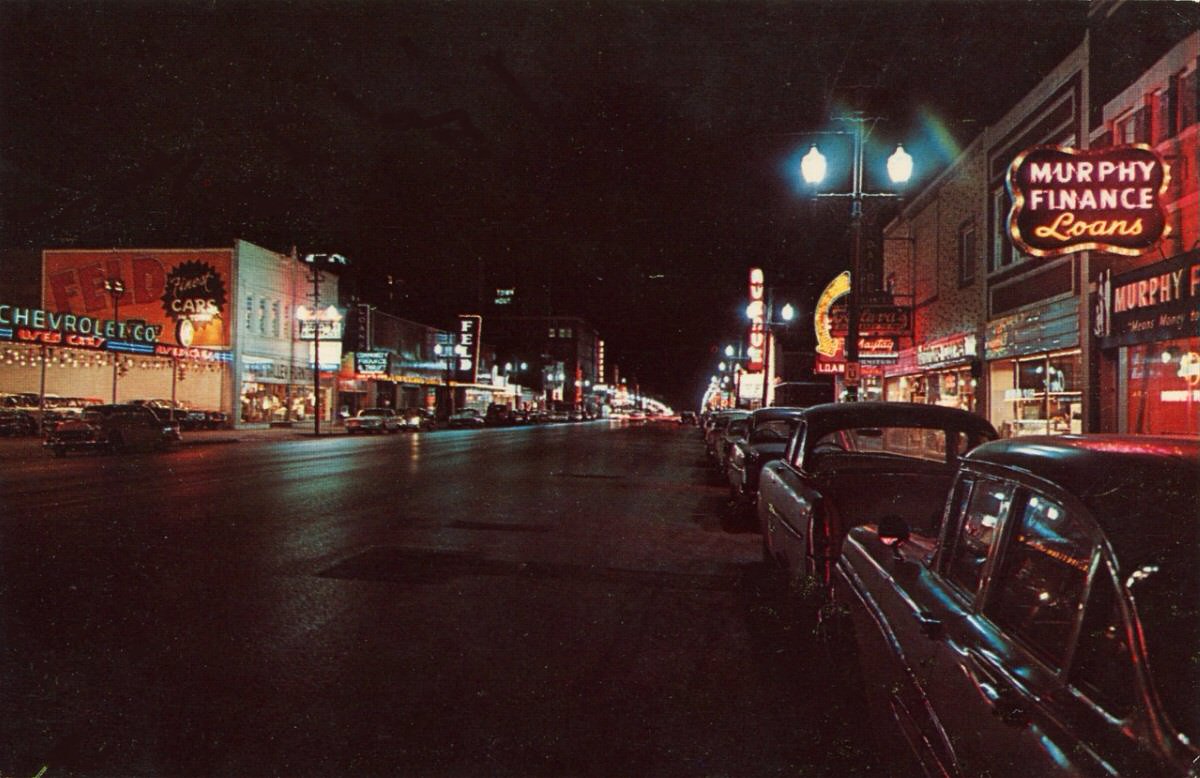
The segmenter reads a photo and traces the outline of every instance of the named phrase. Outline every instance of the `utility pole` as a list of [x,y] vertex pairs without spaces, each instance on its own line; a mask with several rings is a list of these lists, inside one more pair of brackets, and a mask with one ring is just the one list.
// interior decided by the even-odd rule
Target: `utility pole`
[[320,283],[322,276],[321,272],[315,263],[312,266],[312,275],[313,289],[312,296],[314,308],[314,354],[313,365],[314,387],[314,434],[318,437],[321,433],[320,429],[322,406],[320,390],[320,364],[319,357],[321,320],[320,315]]

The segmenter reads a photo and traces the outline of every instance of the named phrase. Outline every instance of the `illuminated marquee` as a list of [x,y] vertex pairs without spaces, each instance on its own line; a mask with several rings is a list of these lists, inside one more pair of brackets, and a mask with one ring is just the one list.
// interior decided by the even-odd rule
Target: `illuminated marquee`
[[749,335],[747,353],[748,358],[747,370],[751,372],[761,371],[764,367],[764,356],[766,341],[766,327],[764,293],[764,276],[761,268],[751,268],[749,282],[749,296],[750,304],[747,310],[750,314],[751,324]]
[[1160,156],[1149,147],[1141,144],[1080,151],[1069,147],[1037,147],[1018,154],[1008,170],[1008,186],[1013,203],[1008,220],[1009,233],[1018,250],[1037,257],[1049,257],[1087,250],[1100,250],[1132,256],[1144,253],[1170,232],[1162,200],[1169,182],[1169,168]]

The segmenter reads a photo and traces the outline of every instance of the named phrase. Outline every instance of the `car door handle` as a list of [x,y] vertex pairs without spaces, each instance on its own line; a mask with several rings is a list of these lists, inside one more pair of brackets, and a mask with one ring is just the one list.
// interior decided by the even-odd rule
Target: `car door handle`
[[943,627],[943,622],[928,611],[918,611],[913,615],[916,621],[922,634],[932,638],[937,638],[941,636]]

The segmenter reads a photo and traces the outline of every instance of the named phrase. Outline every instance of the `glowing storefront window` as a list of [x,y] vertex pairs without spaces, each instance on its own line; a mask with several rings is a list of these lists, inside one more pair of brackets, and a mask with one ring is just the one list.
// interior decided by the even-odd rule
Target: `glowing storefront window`
[[1125,431],[1132,433],[1157,434],[1197,434],[1200,429],[1200,336],[1128,347],[1122,391],[1126,398]]

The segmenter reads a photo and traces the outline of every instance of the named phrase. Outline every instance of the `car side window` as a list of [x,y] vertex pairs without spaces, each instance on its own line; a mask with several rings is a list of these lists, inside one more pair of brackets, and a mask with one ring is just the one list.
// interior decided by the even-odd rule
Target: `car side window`
[[1080,614],[1095,545],[1079,518],[1043,495],[1031,494],[1025,504],[1006,549],[1000,571],[984,612],[993,622],[1026,644],[1056,667],[1062,667]]
[[787,454],[787,460],[795,469],[800,469],[802,462],[802,455],[806,433],[806,424],[802,420],[798,425],[789,444],[789,448]]
[[1084,620],[1070,668],[1069,682],[1094,702],[1116,717],[1123,718],[1130,712],[1137,697],[1135,686],[1135,674],[1125,621],[1120,606],[1116,584],[1103,566],[1095,579],[1085,609]]
[[952,533],[952,545],[945,576],[973,597],[978,592],[984,568],[999,524],[1011,505],[1014,491],[1013,484],[991,479],[978,479],[972,489],[967,508],[958,525],[950,528]]

